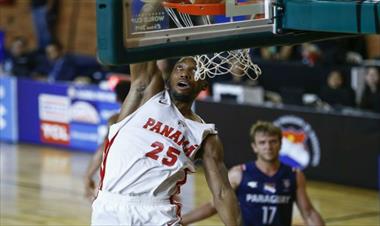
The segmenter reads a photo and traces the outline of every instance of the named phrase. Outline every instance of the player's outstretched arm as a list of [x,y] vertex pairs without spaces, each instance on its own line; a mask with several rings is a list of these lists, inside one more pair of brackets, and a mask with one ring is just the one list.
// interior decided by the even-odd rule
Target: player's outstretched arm
[[322,218],[318,212],[313,206],[310,200],[306,191],[306,180],[304,175],[301,171],[297,171],[297,183],[296,202],[298,207],[305,222],[308,226],[324,226],[325,224]]
[[[103,152],[105,148],[105,140],[98,148],[94,154],[86,170],[85,177],[84,175],[85,196],[86,197],[92,202],[96,195],[96,186],[95,182],[93,178],[95,174],[99,172],[99,169],[102,161],[103,153]],[[117,121],[118,117],[118,114],[115,114],[109,118],[108,121],[108,128]]]
[[[120,121],[133,112],[142,105],[153,96],[164,89],[164,82],[161,71],[160,71],[156,61],[149,61],[151,62],[146,62],[134,64],[131,64],[130,68],[131,74],[131,85],[129,93],[122,106],[118,120]],[[148,15],[155,12],[161,5],[162,0],[143,0],[144,4],[140,13]],[[150,25],[147,21],[145,25]]]
[[130,65],[131,75],[131,85],[130,90],[121,108],[121,109],[118,121],[120,121],[130,114],[135,111],[148,100],[153,96],[164,89],[165,85],[164,80],[162,74],[157,65],[156,61],[147,62]]
[[217,213],[217,212],[216,208],[212,205],[212,202],[208,202],[184,215],[183,215],[181,223],[185,226],[192,223],[197,222],[212,216]]
[[102,155],[104,147],[104,141],[98,148],[92,158],[87,168],[86,173],[84,177],[85,195],[85,197],[89,199],[91,201],[93,201],[96,195],[96,184],[93,178],[95,174],[98,170],[102,160]]
[[214,205],[217,210],[220,217],[225,225],[232,226],[240,226],[242,221],[241,222],[240,208],[239,210],[237,199],[227,177],[227,171],[223,161],[223,148],[222,144],[217,135],[209,135],[204,141],[202,146],[203,150],[203,161],[205,172],[205,176],[209,187],[212,193]]

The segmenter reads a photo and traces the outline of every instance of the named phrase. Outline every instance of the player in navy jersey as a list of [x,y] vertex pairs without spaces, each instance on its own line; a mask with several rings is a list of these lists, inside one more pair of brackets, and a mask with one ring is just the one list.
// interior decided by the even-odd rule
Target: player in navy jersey
[[[293,204],[295,201],[306,224],[310,226],[323,226],[324,222],[320,215],[314,208],[306,192],[305,177],[302,172],[281,163],[279,159],[279,153],[281,146],[282,133],[280,129],[269,122],[258,122],[250,129],[251,146],[257,157],[256,161],[251,161],[241,165],[235,166],[228,173],[229,180],[237,195],[241,209],[244,226],[290,226],[292,220]],[[216,213],[215,208],[211,202],[184,215],[182,223],[185,225],[210,217]]]

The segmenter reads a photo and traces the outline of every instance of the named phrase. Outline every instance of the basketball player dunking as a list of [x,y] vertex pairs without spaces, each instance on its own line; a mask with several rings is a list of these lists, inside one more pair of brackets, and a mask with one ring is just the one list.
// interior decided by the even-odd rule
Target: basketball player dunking
[[190,56],[177,61],[169,78],[166,91],[164,80],[156,62],[150,62],[131,65],[131,89],[122,107],[118,122],[111,126],[101,168],[101,179],[98,196],[93,204],[92,225],[179,225],[181,220],[180,213],[180,204],[175,201],[174,196],[180,192],[180,186],[185,183],[187,173],[194,172],[193,160],[197,153],[202,157],[206,179],[213,196],[213,201],[220,216],[225,225],[241,225],[241,219],[240,212],[234,192],[227,178],[227,171],[223,162],[223,148],[214,128],[214,124],[207,124],[191,110],[191,105],[198,93],[207,86],[207,82],[202,80],[194,81],[194,74],[196,67],[195,61]]

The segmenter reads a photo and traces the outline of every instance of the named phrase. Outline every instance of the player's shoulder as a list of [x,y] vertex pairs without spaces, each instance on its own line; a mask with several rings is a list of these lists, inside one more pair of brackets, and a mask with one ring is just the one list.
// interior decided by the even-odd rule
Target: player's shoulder
[[110,125],[114,124],[118,121],[119,115],[119,113],[115,113],[117,114],[113,114],[108,120],[108,125]]
[[305,181],[305,179],[306,179],[304,174],[302,170],[303,169],[301,169],[297,167],[293,167],[285,165],[284,166],[286,167],[288,174],[289,176],[289,174],[293,176],[296,180],[296,181],[300,182],[298,181]]
[[293,173],[293,174],[297,173],[298,170],[299,172],[299,168],[292,166],[282,163],[281,162],[280,170],[285,171],[289,173]]
[[304,173],[303,172],[300,168],[292,167],[292,169],[291,167],[292,171],[295,175],[304,177]]
[[240,173],[246,170],[245,164],[239,164],[237,165],[236,165],[232,167],[231,167],[229,171],[232,172]]
[[240,184],[242,180],[243,172],[243,167],[242,169],[241,165],[234,165],[228,172],[228,177],[230,182],[234,189],[236,189]]
[[191,120],[192,120],[199,123],[205,124],[205,121],[197,114],[193,112],[192,115]]

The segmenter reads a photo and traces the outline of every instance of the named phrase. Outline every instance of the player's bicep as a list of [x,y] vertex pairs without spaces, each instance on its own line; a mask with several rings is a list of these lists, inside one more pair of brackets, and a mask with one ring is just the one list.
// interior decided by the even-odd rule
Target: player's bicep
[[157,89],[162,90],[164,87],[164,83],[161,72],[157,65],[157,61],[150,61],[148,62],[141,63],[135,64],[131,64],[130,68],[131,72],[131,90],[133,94],[139,93],[140,94],[144,94],[148,91]]
[[121,108],[120,114],[118,120],[120,121],[136,110],[148,100],[153,96],[164,89],[165,85],[162,74],[157,65],[155,60],[150,62],[140,63],[131,65],[131,85],[130,90]]
[[307,215],[313,208],[310,200],[306,192],[306,183],[304,174],[300,171],[297,171],[296,174],[297,182],[296,201],[298,207],[300,211],[303,216]]
[[228,172],[228,178],[231,185],[234,190],[240,185],[242,178],[242,167],[239,165],[231,168]]

